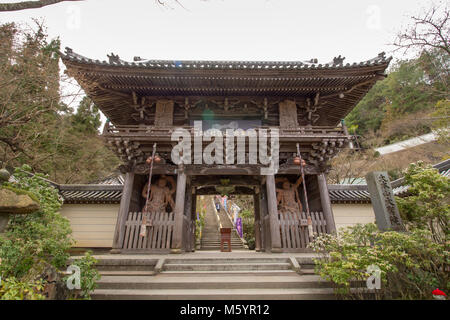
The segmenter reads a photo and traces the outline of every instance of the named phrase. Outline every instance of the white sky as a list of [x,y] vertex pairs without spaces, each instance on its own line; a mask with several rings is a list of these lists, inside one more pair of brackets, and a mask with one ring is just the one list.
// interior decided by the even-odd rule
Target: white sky
[[[162,7],[153,0],[87,0],[76,2],[64,2],[42,8],[0,14],[0,23],[15,22],[32,25],[32,18],[43,18],[51,38],[60,37],[63,50],[67,45],[76,52],[93,59],[107,60],[106,54],[113,52],[129,62],[135,55],[145,59],[192,60],[292,60],[300,61],[317,58],[320,63],[327,63],[340,54],[346,58],[345,62],[357,62],[371,59],[384,50],[390,56],[395,33],[408,23],[408,15],[416,13],[429,5],[429,0],[327,0],[302,1],[295,0],[179,0],[185,8],[178,5],[172,0],[167,1],[173,9]],[[65,90],[73,92],[75,86],[67,85]],[[73,98],[65,98],[64,102],[69,103]],[[76,106],[79,99],[75,99],[72,107]],[[20,2],[16,1],[0,0],[0,2]],[[398,52],[394,57],[401,58]]]
[[[66,2],[42,8],[0,14],[0,22],[20,22],[31,23],[31,17],[41,17],[45,19],[51,37],[60,36],[62,47],[69,46],[76,52],[91,58],[104,60],[111,50],[123,59],[130,60],[135,56],[150,59],[272,60],[302,60],[318,58],[320,63],[327,63],[340,54],[347,58],[346,63],[370,59],[382,51],[389,52],[388,43],[392,42],[396,32],[407,22],[406,15],[416,13],[430,1],[420,0],[353,0],[331,1],[317,0],[311,1],[289,0],[180,0],[185,9],[169,1],[173,9],[164,8],[156,4],[154,0],[86,0],[78,2]],[[1,0],[0,2],[19,2]]]

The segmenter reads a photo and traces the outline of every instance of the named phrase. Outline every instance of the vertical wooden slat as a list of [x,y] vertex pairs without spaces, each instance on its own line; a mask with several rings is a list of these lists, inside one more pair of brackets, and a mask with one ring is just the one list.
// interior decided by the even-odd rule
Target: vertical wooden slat
[[152,248],[158,248],[156,247],[157,243],[158,231],[160,216],[160,212],[157,212],[155,217],[155,221],[154,232],[152,242]]
[[127,244],[126,248],[128,249],[132,248],[132,242],[134,234],[134,222],[135,212],[131,212],[130,214],[129,221],[129,235],[127,240]]
[[166,240],[168,224],[168,219],[169,213],[164,213],[162,223],[162,232],[161,243],[160,247],[164,249],[165,247],[166,249]]
[[286,240],[286,244],[287,248],[291,248],[290,230],[290,213],[286,213],[285,216],[285,228]]
[[137,212],[135,216],[134,227],[134,237],[132,245],[132,249],[136,249],[138,248],[137,246],[139,237],[140,229],[140,221],[142,221],[141,217],[142,213],[141,212]]
[[166,248],[170,248],[171,244],[171,241],[173,229],[173,213],[172,211],[169,215],[168,227],[167,232]]
[[286,238],[284,226],[284,215],[285,214],[281,213],[279,215],[279,220],[281,236],[281,246],[282,248],[286,248]]
[[300,229],[300,220],[299,213],[295,213],[294,218],[294,222],[293,229],[295,234],[296,244],[296,248],[300,248],[303,246],[301,246],[299,233]]
[[[134,249],[142,249],[143,247],[142,245],[144,237],[143,237],[139,235],[138,238],[137,247]],[[138,221],[140,225],[142,225],[143,220],[144,216],[144,215],[141,211],[140,215],[140,219]],[[146,235],[148,232],[148,227],[146,227]],[[139,232],[140,234],[140,230],[141,226],[140,226],[139,227]]]
[[146,248],[150,250],[152,249],[151,246],[151,240],[153,236],[154,226],[154,212],[152,212],[149,214],[149,218],[150,224],[151,225],[148,229],[148,232],[146,242]]
[[122,248],[127,248],[128,244],[128,239],[130,231],[130,218],[132,214],[133,213],[128,212],[127,217],[125,224],[125,234],[123,239],[123,243],[121,245]]
[[165,212],[161,212],[159,221],[158,232],[157,247],[158,249],[162,248],[162,235],[165,221],[165,217],[167,213]]

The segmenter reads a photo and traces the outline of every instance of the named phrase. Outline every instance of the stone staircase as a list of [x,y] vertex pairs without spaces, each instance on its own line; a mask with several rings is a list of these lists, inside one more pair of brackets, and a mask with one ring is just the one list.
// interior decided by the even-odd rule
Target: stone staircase
[[[330,283],[322,279],[313,273],[313,263],[311,259],[285,257],[237,257],[167,258],[163,259],[101,258],[97,266],[102,276],[98,283],[98,287],[92,294],[92,299],[169,300],[175,299],[186,300],[210,299],[215,300],[272,300],[335,299]],[[301,267],[300,272],[294,271],[296,265]]]
[[[211,250],[220,251],[220,240],[219,223],[216,216],[215,209],[213,206],[212,201],[208,198],[207,205],[207,209],[205,215],[205,224],[204,228],[202,232],[201,245],[200,250]],[[232,250],[241,250],[245,249],[242,241],[236,231],[233,229],[231,235],[231,246]],[[229,228],[233,228],[231,221],[223,210],[220,210],[219,214],[220,222],[223,227]]]

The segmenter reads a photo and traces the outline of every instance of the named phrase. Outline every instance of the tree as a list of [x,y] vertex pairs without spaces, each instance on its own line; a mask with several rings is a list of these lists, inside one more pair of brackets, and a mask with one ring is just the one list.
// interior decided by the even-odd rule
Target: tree
[[87,96],[81,102],[75,113],[70,107],[61,102],[60,83],[62,79],[59,70],[59,39],[48,41],[43,24],[37,23],[36,30],[22,30],[11,24],[0,26],[0,166],[18,166],[27,163],[35,170],[49,174],[54,181],[62,183],[84,183],[99,179],[112,173],[118,164],[118,159],[104,144],[97,132],[101,124],[99,110]]
[[73,1],[84,1],[82,0],[42,0],[38,1],[25,1],[14,3],[0,3],[0,12],[11,11],[18,11],[22,10],[40,8],[58,3],[62,2]]
[[[85,1],[83,0],[40,0],[38,1],[24,1],[16,3],[0,3],[0,12],[19,11],[29,9],[36,9],[55,4],[62,2],[75,1]],[[169,7],[168,1],[158,0],[154,0],[157,4],[162,6]],[[177,0],[173,0],[173,2],[180,6],[184,8],[182,4]]]
[[3,163],[9,162],[24,154],[30,158],[34,158],[27,147],[35,138],[38,133],[30,129],[42,121],[47,120],[64,109],[59,102],[59,75],[58,58],[59,40],[54,40],[47,42],[44,28],[42,24],[36,23],[36,30],[19,30],[15,24],[7,24],[0,26],[0,149],[3,153]]
[[448,55],[450,55],[449,40],[450,31],[449,14],[450,16],[448,5],[447,3],[442,3],[438,4],[434,4],[426,11],[422,14],[415,16],[411,16],[412,24],[398,34],[397,38],[394,44],[398,49],[403,49],[406,51],[411,49],[415,49],[419,51],[436,49],[444,51]]

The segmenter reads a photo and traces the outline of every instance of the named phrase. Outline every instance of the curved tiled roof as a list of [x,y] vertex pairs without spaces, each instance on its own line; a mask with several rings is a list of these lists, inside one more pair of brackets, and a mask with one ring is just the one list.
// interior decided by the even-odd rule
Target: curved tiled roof
[[385,53],[381,53],[375,58],[357,63],[343,63],[345,58],[335,57],[332,62],[323,64],[318,62],[316,58],[306,61],[225,61],[203,60],[164,60],[142,59],[135,57],[135,61],[130,62],[120,59],[119,56],[112,53],[108,56],[108,61],[88,58],[75,52],[67,46],[64,53],[60,53],[63,60],[95,65],[104,66],[125,67],[155,69],[248,69],[326,69],[350,69],[355,67],[383,65],[389,63],[392,57],[386,58]]
[[256,100],[266,98],[275,101],[283,99],[298,99],[299,103],[318,94],[324,107],[317,110],[319,117],[316,126],[337,125],[363,97],[377,81],[385,77],[385,70],[391,60],[382,53],[372,59],[356,63],[344,63],[344,58],[336,57],[332,62],[319,64],[315,58],[308,61],[216,61],[184,60],[147,60],[137,59],[133,62],[128,62],[111,53],[107,62],[88,58],[73,52],[71,48],[66,48],[66,52],[60,55],[67,68],[67,73],[78,81],[86,93],[110,120],[115,125],[138,124],[133,115],[136,111],[138,97],[149,112],[153,100],[163,98],[171,99],[176,102],[174,117],[177,111],[184,117],[185,98],[189,98],[191,104],[195,105],[194,101],[220,101],[225,98],[242,100],[241,105],[249,103],[261,104]]

